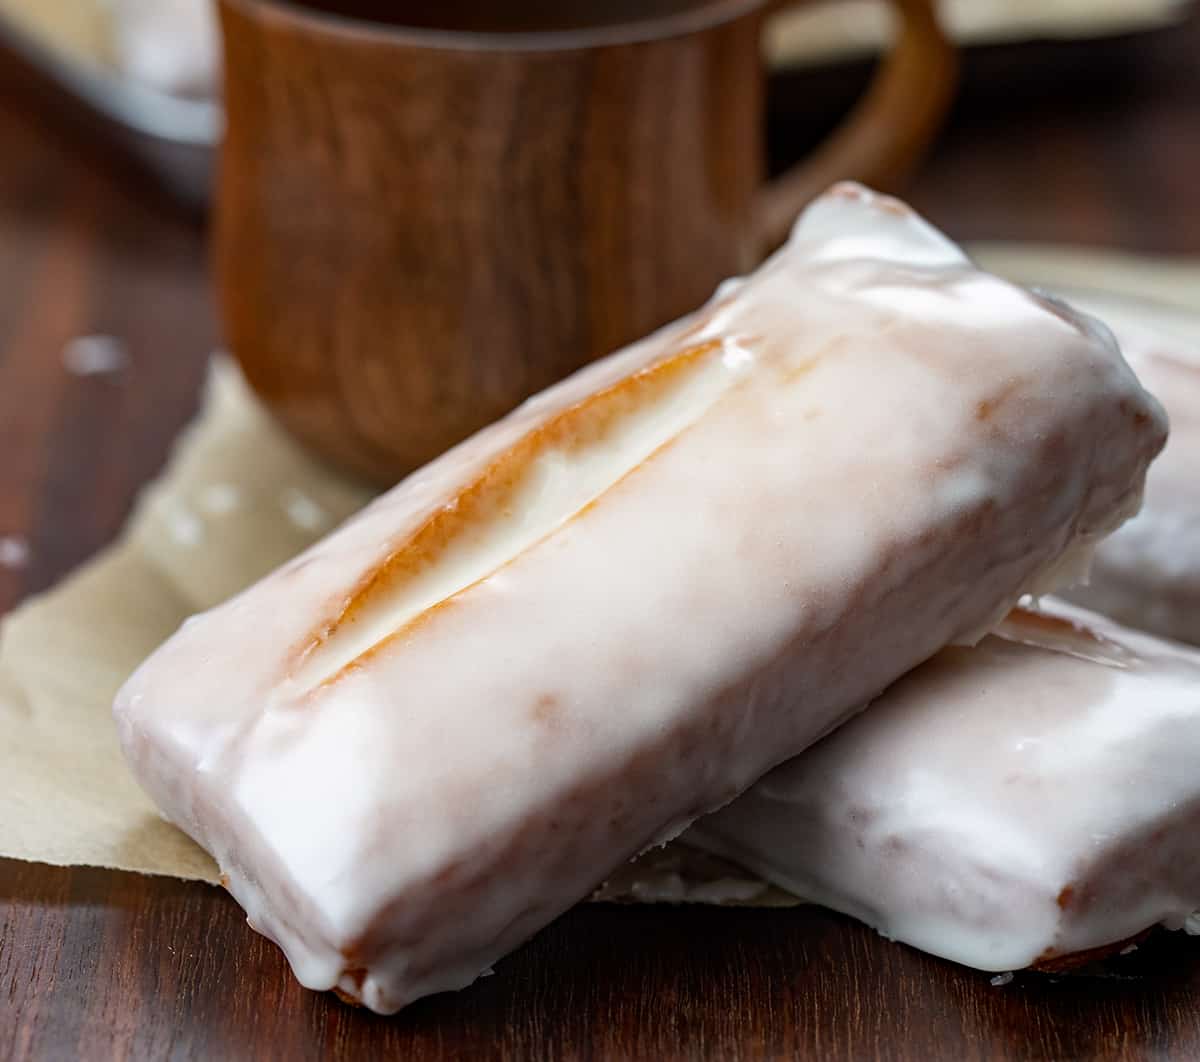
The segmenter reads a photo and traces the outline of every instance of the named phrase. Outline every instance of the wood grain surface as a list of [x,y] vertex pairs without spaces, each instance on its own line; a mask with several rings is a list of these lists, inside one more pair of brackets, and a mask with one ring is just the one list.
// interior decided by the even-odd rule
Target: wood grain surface
[[[298,988],[275,948],[248,930],[236,905],[217,889],[136,875],[0,861],[0,1059],[68,1059],[552,1058],[1087,1059],[1200,1059],[1200,941],[1160,932],[1127,957],[1070,977],[1019,975],[1007,985],[882,940],[843,918],[810,908],[781,911],[592,907],[571,911],[468,992],[433,998],[387,1020]],[[115,535],[140,485],[161,467],[171,440],[195,408],[204,360],[217,341],[205,264],[205,234],[192,221],[169,212],[103,155],[84,150],[31,118],[28,100],[0,96],[0,535],[27,536],[32,550],[27,568],[0,568],[0,611],[59,577]],[[1068,48],[1050,70],[1010,69],[1011,91],[967,67],[966,95],[941,146],[911,191],[914,202],[958,237],[1113,243],[1148,252],[1200,253],[1200,21],[1106,49],[1101,70]],[[790,77],[773,88],[772,148],[777,164],[804,153],[810,132],[802,81]],[[122,338],[133,360],[122,373],[81,378],[64,371],[60,352],[70,337],[100,333]]]

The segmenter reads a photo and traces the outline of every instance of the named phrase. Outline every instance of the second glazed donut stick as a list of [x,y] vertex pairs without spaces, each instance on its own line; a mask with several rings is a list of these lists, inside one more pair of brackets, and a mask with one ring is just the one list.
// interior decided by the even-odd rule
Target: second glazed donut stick
[[[1144,505],[1138,515],[1097,547],[1089,585],[1072,590],[1070,598],[1127,623],[1168,637],[1200,644],[1200,336],[1185,337],[1170,330],[1170,317],[1160,324],[1142,319],[1152,312],[1120,303],[1103,306],[1106,322],[1112,328],[1128,361],[1144,384],[1161,399],[1170,417],[1171,431],[1167,446],[1147,475]],[[1183,317],[1193,330],[1197,329],[1194,318]]]
[[589,891],[618,864],[731,799],[772,766],[797,753],[946,642],[973,638],[1136,507],[1146,464],[1163,444],[1163,420],[1105,332],[1083,317],[976,270],[957,248],[900,204],[848,185],[815,203],[777,256],[691,317],[557,385],[404,482],[301,557],[178,632],[128,681],[115,706],[124,748],[136,774],[168,816],[213,853],[254,926],[281,944],[301,980],[390,1012],[426,993],[462,986]]
[[1061,966],[1108,951],[1160,922],[1179,929],[1200,906],[1200,862],[1194,851],[1200,816],[1200,651],[1121,627],[1100,615],[1053,603],[1044,614],[1018,610],[977,648],[948,649],[899,681],[863,714],[808,752],[771,773],[730,806],[697,824],[687,836],[692,843],[732,858],[797,896],[850,913],[897,940],[977,968],[992,970]]

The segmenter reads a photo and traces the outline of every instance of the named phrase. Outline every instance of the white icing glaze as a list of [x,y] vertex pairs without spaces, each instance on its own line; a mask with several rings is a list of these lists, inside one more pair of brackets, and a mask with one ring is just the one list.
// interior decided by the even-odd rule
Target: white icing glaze
[[1200,644],[1200,322],[1190,319],[1191,332],[1160,319],[1163,315],[1124,301],[1092,296],[1087,299],[1112,327],[1125,356],[1145,386],[1160,398],[1170,418],[1170,436],[1164,452],[1152,465],[1146,481],[1145,503],[1139,515],[1098,546],[1089,584],[1070,593],[1073,600],[1160,635]]
[[1006,971],[1121,942],[1160,922],[1178,928],[1200,904],[1200,863],[1193,850],[1200,819],[1200,652],[1121,627],[1099,615],[1054,602],[1047,617],[1019,611],[975,649],[948,649],[898,682],[864,712],[817,746],[771,773],[731,805],[694,826],[687,841],[737,861],[783,889],[858,917],[893,939],[983,970]]
[[455,539],[437,561],[400,586],[374,598],[360,613],[356,622],[336,632],[305,660],[294,680],[309,689],[337,672],[433,606],[497,571],[507,562],[551,534],[701,416],[725,390],[732,386],[753,361],[753,356],[730,342],[712,351],[691,370],[674,379],[653,404],[628,410],[609,431],[574,446],[570,442],[547,446],[523,470],[515,493],[494,519]]
[[[674,835],[831,729],[915,663],[1001,617],[1017,596],[1136,506],[1145,465],[1163,443],[1163,420],[1102,329],[974,268],[955,247],[896,201],[842,185],[807,211],[786,248],[696,314],[558,384],[414,475],[294,561],[175,635],[126,683],[115,708],[123,746],[138,777],[171,818],[214,854],[254,926],[281,944],[306,986],[340,989],[387,1013],[426,993],[465,985],[639,850]],[[573,480],[541,503],[539,459],[567,452]],[[515,509],[536,533],[507,533]],[[463,589],[414,616],[433,596]],[[449,557],[455,568],[422,582]],[[369,637],[347,633],[366,617]]]

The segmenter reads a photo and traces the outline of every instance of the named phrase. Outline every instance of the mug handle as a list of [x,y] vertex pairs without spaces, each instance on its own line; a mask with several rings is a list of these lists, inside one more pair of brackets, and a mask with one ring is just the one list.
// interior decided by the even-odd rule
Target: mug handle
[[[848,117],[808,159],[766,184],[760,192],[759,211],[760,234],[767,250],[782,244],[801,208],[839,179],[852,179],[887,189],[913,168],[936,133],[952,99],[957,79],[957,54],[940,27],[936,13],[936,0],[889,0],[900,22],[898,35],[867,90]],[[770,6],[776,10],[788,4],[776,3]]]

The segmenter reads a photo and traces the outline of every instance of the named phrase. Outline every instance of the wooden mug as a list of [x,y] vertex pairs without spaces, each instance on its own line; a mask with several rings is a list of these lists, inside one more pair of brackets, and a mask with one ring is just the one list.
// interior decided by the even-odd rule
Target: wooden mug
[[911,166],[930,139],[951,95],[955,63],[928,0],[894,0],[901,31],[873,84],[845,125],[800,168],[764,185],[762,24],[770,4],[752,0],[221,0],[227,122],[218,189],[217,274],[227,340],[251,384],[283,423],[316,452],[379,483],[390,483],[574,369],[699,306],[722,279],[747,270],[780,239],[803,204],[838,177],[886,185]]

